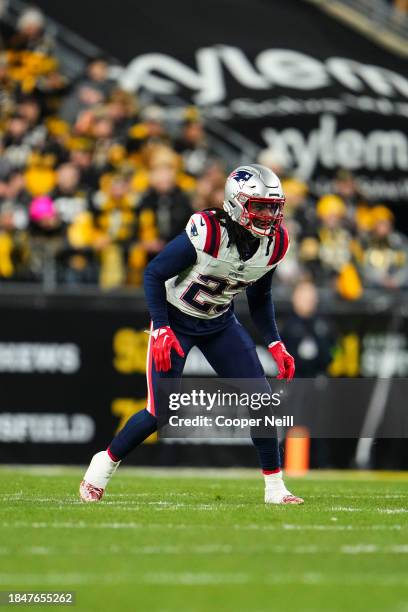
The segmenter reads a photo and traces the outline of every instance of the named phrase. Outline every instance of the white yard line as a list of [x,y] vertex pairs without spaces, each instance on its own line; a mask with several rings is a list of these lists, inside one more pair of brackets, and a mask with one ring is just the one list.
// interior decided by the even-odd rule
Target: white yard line
[[402,526],[398,524],[390,525],[381,524],[363,525],[318,525],[320,524],[312,525],[284,524],[281,528],[288,530],[296,530],[300,531],[304,530],[329,531],[386,531],[402,530]]
[[[239,503],[231,501],[216,501],[208,503],[204,503],[165,501],[161,500],[155,501],[145,501],[128,499],[126,500],[115,500],[109,499],[103,501],[103,506],[108,507],[117,508],[125,512],[134,512],[138,510],[144,510],[148,507],[153,512],[188,510],[195,512],[200,511],[207,512],[210,510],[235,510],[240,508],[245,509],[260,505],[257,500],[250,500],[245,503]],[[31,496],[7,497],[0,494],[0,500],[17,502],[35,504],[42,504],[56,506],[61,509],[67,506],[82,506],[85,511],[85,506],[81,500],[76,498],[41,497]],[[323,509],[324,512],[335,513],[376,513],[389,515],[408,514],[408,508],[384,508],[378,507],[374,508],[366,507],[364,508],[352,506],[333,506]],[[331,517],[331,520],[336,520],[336,517]]]
[[[122,477],[132,477],[137,476],[149,478],[179,478],[230,479],[260,479],[259,469],[255,468],[246,469],[226,468],[221,469],[195,468],[157,468],[126,466],[121,466],[120,473]],[[408,482],[408,472],[373,471],[331,470],[310,470],[303,478],[308,481],[343,480],[348,481],[352,480],[359,481],[395,481]],[[0,471],[19,471],[23,473],[39,475],[81,475],[87,466],[35,465],[0,465]]]
[[[219,501],[208,503],[191,503],[168,501],[163,500],[143,502],[139,500],[116,501],[112,500],[103,500],[103,507],[109,506],[117,507],[121,510],[126,509],[132,510],[143,509],[148,506],[157,511],[166,510],[177,510],[181,509],[198,510],[224,509],[229,508],[234,509],[247,507],[257,501],[245,503],[236,503],[232,501],[230,503]],[[85,507],[82,501],[78,498],[37,497],[34,495],[30,497],[20,497],[17,499],[13,499],[13,501],[20,501],[24,503],[41,504],[54,504],[60,506],[78,506]]]
[[47,556],[51,554],[52,554],[52,549],[48,547],[36,546],[32,546],[23,549],[23,552],[28,555],[34,555]]
[[370,544],[356,544],[350,545],[342,546],[340,550],[343,554],[354,554],[352,555],[358,554],[377,553],[380,551],[380,547],[376,545]]
[[194,586],[259,584],[276,585],[320,585],[324,584],[341,586],[345,584],[358,586],[363,585],[385,586],[394,588],[408,585],[408,579],[407,575],[353,574],[325,574],[321,572],[297,572],[293,574],[275,572],[271,574],[230,573],[208,572],[151,572],[143,573],[134,572],[106,573],[60,573],[52,572],[47,574],[41,573],[0,573],[0,585],[17,585],[20,589],[30,586],[69,586],[111,584],[133,584]]
[[[368,495],[370,499],[407,499],[408,495],[408,489],[406,493],[394,494],[383,494],[373,495],[370,491],[369,493],[357,494],[358,493],[352,494],[343,493],[335,494],[324,494],[325,500],[326,498],[343,500],[346,499],[358,499],[364,497],[368,497]],[[322,500],[323,495],[318,495],[308,494],[307,496],[308,500]]]
[[[350,545],[337,546],[301,545],[255,545],[243,546],[221,545],[160,545],[130,546],[115,545],[105,546],[100,549],[95,547],[95,554],[109,553],[111,555],[144,557],[159,556],[183,556],[232,555],[265,554],[299,556],[322,554],[339,555],[368,555],[373,554],[392,555],[408,555],[408,544],[389,546],[384,546],[368,543],[357,543]],[[28,557],[37,556],[50,556],[59,557],[63,555],[70,558],[80,557],[84,556],[84,551],[76,549],[72,551],[67,548],[33,546],[15,550],[11,548],[0,549],[0,556]]]
[[355,512],[370,511],[367,509],[352,507],[347,507],[339,506],[337,507],[332,507],[328,509],[328,511],[333,512]]
[[[130,529],[150,529],[161,530],[165,529],[180,530],[191,530],[198,531],[202,529],[205,531],[218,529],[218,525],[206,525],[171,523],[131,522],[112,522],[90,523],[83,521],[43,521],[39,522],[21,521],[4,521],[0,523],[0,528],[7,529],[85,529],[89,530],[94,529]],[[398,524],[386,525],[387,524],[355,525],[351,524],[343,525],[321,524],[311,524],[307,525],[295,524],[268,524],[264,525],[256,524],[243,525],[239,524],[222,525],[224,531],[231,529],[243,531],[280,531],[284,530],[305,531],[388,531],[402,530],[402,526]]]

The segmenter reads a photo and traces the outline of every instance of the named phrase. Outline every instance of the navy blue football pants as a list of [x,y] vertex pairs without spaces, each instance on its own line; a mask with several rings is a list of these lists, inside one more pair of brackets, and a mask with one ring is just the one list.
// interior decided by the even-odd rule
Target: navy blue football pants
[[[235,319],[224,329],[212,334],[200,336],[175,332],[186,356],[180,357],[173,349],[171,355],[171,369],[167,372],[157,372],[154,363],[151,352],[152,337],[149,341],[146,371],[147,375],[148,399],[146,410],[137,413],[130,418],[124,427],[115,437],[109,447],[110,454],[117,459],[122,459],[132,450],[157,429],[156,407],[158,402],[157,385],[159,379],[168,378],[177,379],[181,378],[187,356],[193,346],[197,346],[220,378],[247,379],[258,379],[256,386],[256,391],[271,393],[271,389],[265,377],[264,371],[257,354],[254,342],[244,327]],[[266,471],[276,471],[280,466],[279,448],[276,430],[274,437],[251,437],[256,448],[262,469]]]

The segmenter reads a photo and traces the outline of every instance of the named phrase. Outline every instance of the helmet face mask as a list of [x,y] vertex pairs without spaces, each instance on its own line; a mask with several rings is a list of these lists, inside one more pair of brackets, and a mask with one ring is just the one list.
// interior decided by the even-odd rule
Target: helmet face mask
[[243,215],[249,219],[248,228],[252,233],[262,236],[269,236],[274,234],[279,228],[283,219],[283,209],[285,198],[248,198],[244,206],[247,213]]
[[285,199],[279,179],[272,171],[265,167],[257,164],[242,166],[233,171],[226,181],[225,192],[224,209],[231,218],[256,236],[273,236],[280,226],[283,219],[283,210]]

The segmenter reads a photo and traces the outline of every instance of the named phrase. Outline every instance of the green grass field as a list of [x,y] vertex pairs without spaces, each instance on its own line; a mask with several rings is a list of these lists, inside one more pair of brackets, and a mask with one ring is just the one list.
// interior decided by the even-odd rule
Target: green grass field
[[87,506],[78,500],[77,489],[82,470],[50,468],[24,469],[0,468],[0,590],[74,590],[77,594],[76,610],[189,611],[230,610],[235,612],[286,611],[408,611],[408,474],[311,473],[307,478],[287,482],[294,492],[305,497],[305,506],[265,507],[262,501],[264,484],[256,471],[147,471],[122,468],[111,484],[103,503]]

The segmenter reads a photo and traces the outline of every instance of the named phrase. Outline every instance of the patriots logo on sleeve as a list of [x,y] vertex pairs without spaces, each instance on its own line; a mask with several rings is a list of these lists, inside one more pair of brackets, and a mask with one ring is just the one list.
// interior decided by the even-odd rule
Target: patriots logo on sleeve
[[193,237],[198,236],[198,231],[196,226],[193,220],[191,223],[190,233],[191,237]]
[[232,173],[231,174],[229,178],[233,178],[239,184],[240,190],[246,182],[254,175],[249,172],[244,170],[240,170]]

